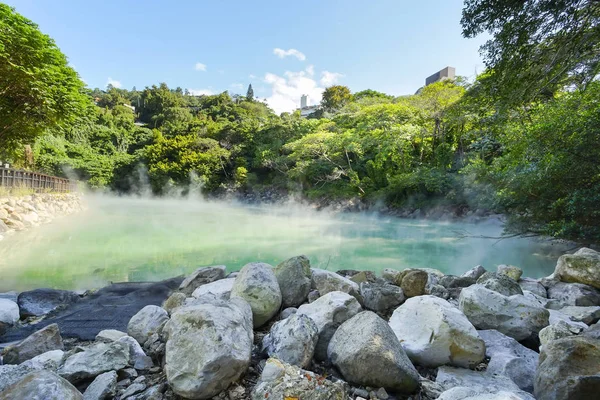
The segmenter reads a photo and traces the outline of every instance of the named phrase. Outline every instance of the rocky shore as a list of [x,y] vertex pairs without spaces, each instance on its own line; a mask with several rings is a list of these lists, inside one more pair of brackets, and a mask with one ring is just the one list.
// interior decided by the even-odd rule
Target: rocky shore
[[0,197],[0,241],[5,236],[15,231],[19,231],[50,222],[59,217],[74,213],[83,210],[83,204],[82,195],[78,193],[68,193],[64,194],[34,194],[26,196],[16,197]]
[[[47,289],[0,296],[0,343],[25,330],[29,336],[4,346],[0,368],[0,399],[214,399],[227,400],[432,399],[449,400],[472,399],[593,399],[600,393],[600,253],[586,248],[559,258],[553,275],[537,280],[524,277],[520,268],[503,264],[492,272],[479,265],[457,277],[432,269],[385,270],[380,277],[369,271],[329,271],[311,268],[309,259],[300,255],[273,266],[259,262],[247,264],[238,272],[228,273],[225,266],[202,267],[183,279],[137,287],[125,284],[83,294]],[[79,336],[73,328],[85,313],[87,334]],[[113,315],[128,307],[132,316],[121,323]],[[94,312],[81,304],[95,304]],[[102,304],[109,293],[112,301]]]

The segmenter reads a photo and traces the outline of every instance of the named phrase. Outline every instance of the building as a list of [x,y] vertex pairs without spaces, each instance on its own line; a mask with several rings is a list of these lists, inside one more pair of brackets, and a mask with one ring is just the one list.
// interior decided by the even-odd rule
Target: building
[[455,77],[455,68],[449,66],[441,70],[426,78],[425,86],[426,86],[444,79],[454,79]]
[[300,109],[299,107],[301,117],[306,117],[311,114],[318,110],[319,106],[317,105],[308,106],[308,97],[307,95],[303,95],[301,96]]

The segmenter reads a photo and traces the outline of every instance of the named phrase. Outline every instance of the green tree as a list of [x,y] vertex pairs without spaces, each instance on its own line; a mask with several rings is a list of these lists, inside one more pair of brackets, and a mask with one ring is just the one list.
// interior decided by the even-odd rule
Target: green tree
[[352,95],[350,90],[348,87],[340,85],[333,85],[335,86],[328,87],[323,93],[321,105],[325,111],[331,112],[339,109],[348,103],[352,100]]
[[17,13],[7,5],[0,3],[0,153],[9,153],[21,144],[31,143],[47,129],[72,123],[81,115],[90,101],[83,91],[84,85],[74,70],[68,66],[67,59],[50,37],[40,32],[37,25]]
[[253,101],[254,99],[254,92],[251,84],[250,83],[247,91],[246,98],[249,101]]

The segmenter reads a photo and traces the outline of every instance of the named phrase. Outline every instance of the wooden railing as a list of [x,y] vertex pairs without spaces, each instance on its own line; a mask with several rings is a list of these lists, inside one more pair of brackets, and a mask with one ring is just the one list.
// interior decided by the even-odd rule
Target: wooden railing
[[13,169],[0,166],[0,187],[4,187],[9,189],[20,188],[30,189],[36,192],[61,192],[63,193],[75,191],[77,190],[77,182],[69,179],[52,176],[34,172]]

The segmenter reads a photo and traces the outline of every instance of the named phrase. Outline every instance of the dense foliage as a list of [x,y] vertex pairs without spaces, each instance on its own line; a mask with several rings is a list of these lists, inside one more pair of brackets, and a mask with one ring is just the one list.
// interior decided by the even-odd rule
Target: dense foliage
[[[81,83],[70,83],[61,89],[67,91],[66,110],[55,109],[41,120],[36,113],[22,121],[35,127],[18,133],[5,129],[0,135],[15,145],[33,144],[36,168],[54,174],[79,177],[91,187],[130,193],[150,190],[158,195],[174,190],[200,189],[207,194],[262,192],[292,193],[324,201],[357,198],[369,204],[380,204],[413,210],[441,206],[460,212],[469,209],[485,209],[506,213],[510,218],[509,229],[598,242],[600,236],[600,83],[596,81],[596,6],[592,1],[540,2],[467,0],[462,20],[466,36],[489,30],[493,37],[484,49],[489,69],[471,84],[462,79],[440,81],[420,89],[415,95],[397,97],[368,89],[353,94],[345,85],[327,88],[320,110],[303,119],[298,111],[276,115],[267,105],[255,99],[251,85],[245,96],[223,93],[211,96],[195,96],[180,88],[170,88],[164,83],[139,90],[95,89],[81,100]],[[3,7],[3,13],[32,29],[22,34],[43,37],[58,61],[57,70],[76,80],[63,55],[33,24]],[[571,59],[558,50],[569,34],[586,36],[586,44],[569,42]],[[47,68],[36,60],[23,59],[21,70]],[[7,46],[0,47],[0,62],[18,49]],[[33,75],[29,84],[44,87],[46,76]],[[567,29],[559,34],[548,27],[551,21]],[[3,94],[0,114],[11,100]],[[512,21],[509,25],[499,22],[505,13]],[[3,80],[0,93],[7,93],[7,85]],[[536,12],[524,12],[526,3]],[[12,161],[22,162],[18,155],[12,154]],[[23,88],[23,96],[31,95],[30,89]],[[551,58],[559,64],[543,64]],[[11,72],[12,64],[0,67]],[[549,72],[542,79],[541,70]]]

